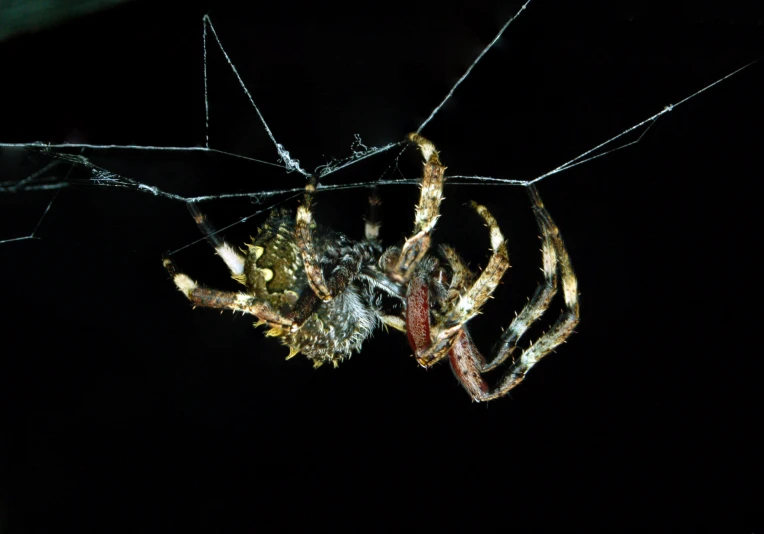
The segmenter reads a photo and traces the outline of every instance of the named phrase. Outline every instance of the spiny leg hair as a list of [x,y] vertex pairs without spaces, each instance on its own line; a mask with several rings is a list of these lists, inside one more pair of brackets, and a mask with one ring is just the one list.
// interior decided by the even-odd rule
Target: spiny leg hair
[[[528,189],[538,223],[543,235],[542,249],[545,278],[545,282],[537,291],[534,297],[513,322],[499,344],[499,350],[493,361],[488,365],[464,330],[458,337],[450,356],[451,363],[455,373],[475,401],[489,401],[504,396],[521,382],[532,367],[542,358],[551,352],[571,335],[579,319],[579,308],[577,282],[568,254],[564,246],[559,230],[546,210],[535,187],[531,185]],[[494,388],[490,389],[482,379],[481,373],[494,368],[506,359],[530,324],[543,314],[556,290],[557,268],[561,275],[565,309],[549,331],[543,334],[522,353],[511,365]]]
[[[423,352],[417,355],[417,359],[420,365],[427,367],[432,366],[448,354],[464,324],[477,315],[481,308],[490,297],[500,282],[509,265],[506,242],[497,222],[486,207],[473,202],[472,206],[484,220],[489,229],[492,253],[488,263],[476,280],[468,287],[466,291],[455,300],[446,314],[433,343]],[[457,260],[446,257],[454,267]],[[465,268],[459,265],[459,271]]]
[[[310,176],[306,185],[303,202],[298,208],[296,217],[295,236],[296,242],[300,251],[308,281],[313,293],[318,299],[313,298],[308,294],[303,295],[295,307],[295,311],[290,316],[293,320],[292,330],[296,330],[312,314],[322,301],[329,301],[344,291],[360,273],[363,263],[371,259],[371,247],[349,250],[338,258],[333,266],[329,280],[325,278],[318,250],[315,245],[314,236],[315,223],[313,219],[312,208],[313,197],[317,189],[317,180],[314,176]],[[376,243],[371,239],[369,243]]]
[[315,246],[313,236],[314,224],[312,210],[312,200],[317,188],[317,180],[314,176],[310,176],[306,185],[302,204],[297,209],[295,234],[297,243],[300,250],[309,284],[315,294],[323,301],[331,300],[335,295],[327,285]]
[[545,208],[535,187],[529,185],[529,191],[535,210],[545,221],[545,231],[548,231],[556,253],[564,299],[565,309],[549,331],[541,335],[538,340],[525,350],[521,355],[510,367],[493,392],[485,396],[484,400],[491,400],[504,395],[522,381],[529,370],[542,358],[551,352],[571,335],[579,321],[579,306],[577,282],[569,257],[558,228]]
[[417,266],[424,257],[430,247],[430,236],[439,216],[439,207],[443,198],[442,193],[445,178],[444,174],[446,167],[442,165],[432,142],[415,133],[410,133],[408,137],[409,142],[417,145],[425,161],[424,169],[422,178],[420,199],[416,209],[415,222],[413,235],[406,240],[395,263],[387,273],[390,278],[398,282],[406,282],[410,280]]
[[[292,327],[292,321],[275,312],[268,304],[245,293],[217,290],[200,285],[188,276],[178,270],[175,263],[166,255],[163,259],[163,265],[171,276],[177,288],[187,297],[194,307],[198,306],[216,309],[236,311],[253,315],[263,322],[273,327]],[[195,222],[208,242],[227,265],[233,279],[241,282],[244,276],[245,259],[235,248],[220,238],[217,231],[195,202],[188,202],[187,207]]]
[[528,190],[532,203],[532,207],[542,239],[542,272],[544,276],[544,282],[539,284],[534,294],[528,302],[516,316],[507,328],[493,349],[495,356],[492,360],[481,367],[481,372],[486,372],[494,369],[503,363],[516,349],[519,341],[530,327],[534,323],[545,313],[557,291],[558,285],[557,263],[558,259],[557,250],[561,247],[556,245],[553,236],[559,237],[559,233],[551,218],[544,208],[534,186],[530,186]]
[[224,310],[237,311],[253,315],[263,322],[273,327],[287,328],[291,327],[293,323],[290,319],[283,317],[277,313],[266,303],[244,293],[211,289],[198,284],[187,275],[178,271],[173,261],[165,256],[163,260],[163,265],[170,275],[177,288],[186,296],[193,306],[198,306]]

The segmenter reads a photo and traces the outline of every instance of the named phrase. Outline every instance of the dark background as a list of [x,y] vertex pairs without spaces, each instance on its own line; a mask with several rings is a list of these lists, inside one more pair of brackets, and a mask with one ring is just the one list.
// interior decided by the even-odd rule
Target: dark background
[[[0,244],[4,310],[0,380],[0,522],[2,532],[334,530],[388,530],[408,527],[444,530],[695,530],[762,531],[760,196],[764,65],[759,63],[663,116],[637,145],[544,180],[539,190],[563,234],[579,278],[582,318],[578,331],[558,352],[547,357],[509,397],[486,405],[472,403],[444,364],[427,372],[416,365],[403,335],[380,332],[339,369],[314,369],[302,356],[285,362],[286,348],[252,330],[250,318],[190,308],[161,267],[160,256],[199,238],[183,204],[126,189],[83,186],[62,189],[34,239]],[[521,2],[474,2],[458,9],[430,3],[306,7],[290,4],[251,7],[139,1],[0,43],[0,140],[192,146],[205,144],[201,15],[209,11],[219,35],[279,141],[308,169],[349,152],[355,132],[370,146],[397,140],[418,127]],[[695,2],[690,7],[661,2],[554,2],[535,0],[423,133],[437,144],[449,173],[526,179],[538,176],[763,55],[764,14],[757,2]],[[517,187],[448,186],[436,239],[456,246],[475,268],[486,262],[488,234],[464,203],[471,198],[489,206],[506,232],[513,268],[471,331],[486,353],[540,280],[538,240],[525,192]],[[273,168],[209,154],[86,151],[104,168],[185,196],[302,186],[303,178]],[[209,46],[211,146],[275,162],[274,150],[216,48]],[[52,196],[52,192],[0,193],[0,240],[29,235]],[[320,194],[316,218],[360,238],[368,190]],[[411,226],[417,193],[415,186],[382,187],[386,243],[399,242]],[[186,273],[214,287],[234,288],[223,265],[203,242],[174,256]],[[51,161],[38,151],[0,148],[0,182],[20,180]],[[370,181],[388,173],[394,158],[387,153],[328,177],[326,183]],[[242,200],[209,202],[204,210],[221,228],[266,207]],[[262,220],[262,215],[225,232],[230,242],[243,243]],[[405,178],[417,177],[417,157],[405,154],[400,168]],[[549,325],[562,303],[557,299],[535,334]],[[48,175],[64,176],[69,169],[60,165]],[[75,168],[69,179],[82,180],[86,173]]]

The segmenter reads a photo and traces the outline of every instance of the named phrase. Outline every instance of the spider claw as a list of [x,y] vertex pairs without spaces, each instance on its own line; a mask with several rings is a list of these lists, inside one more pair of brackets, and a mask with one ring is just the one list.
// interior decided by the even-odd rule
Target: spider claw
[[289,353],[286,357],[286,360],[289,360],[298,354],[299,354],[299,350],[295,348],[290,346],[289,349]]

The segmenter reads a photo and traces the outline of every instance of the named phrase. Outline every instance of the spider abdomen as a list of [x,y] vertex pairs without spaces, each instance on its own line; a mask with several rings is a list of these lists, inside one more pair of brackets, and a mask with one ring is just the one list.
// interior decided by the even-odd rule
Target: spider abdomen
[[271,328],[266,335],[279,338],[288,348],[290,357],[302,352],[317,365],[330,361],[336,364],[360,350],[362,344],[380,322],[375,308],[373,290],[358,275],[364,267],[374,265],[379,254],[378,247],[367,242],[355,242],[338,232],[318,231],[316,243],[320,256],[320,263],[325,275],[339,275],[336,279],[344,283],[331,300],[319,301],[310,287],[295,235],[294,216],[284,210],[276,210],[258,230],[258,236],[247,246],[244,273],[238,280],[247,287],[247,293],[260,300],[267,301],[274,311],[295,321],[296,325],[291,328]]

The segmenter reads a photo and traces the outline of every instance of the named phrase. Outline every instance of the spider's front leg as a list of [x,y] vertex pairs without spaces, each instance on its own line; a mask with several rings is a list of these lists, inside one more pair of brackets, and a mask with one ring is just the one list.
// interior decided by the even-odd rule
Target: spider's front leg
[[[359,275],[364,265],[370,263],[376,257],[378,245],[373,239],[368,239],[365,243],[355,244],[341,240],[328,247],[326,242],[317,247],[314,232],[316,225],[313,219],[312,206],[313,197],[317,188],[316,176],[310,176],[306,185],[303,201],[297,210],[295,230],[295,241],[300,251],[306,276],[312,292],[303,292],[288,318],[293,322],[291,328],[294,332],[308,319],[323,302],[328,302],[344,292],[347,288]],[[324,266],[328,263],[331,270],[327,279],[324,274]]]
[[429,279],[431,275],[426,268],[420,268],[409,284],[407,296],[407,327],[410,343],[415,351],[417,360],[424,367],[432,366],[446,356],[456,345],[469,343],[469,338],[464,327],[467,322],[479,313],[481,308],[496,288],[509,266],[509,261],[505,239],[495,219],[486,208],[473,202],[472,206],[484,220],[489,229],[492,253],[488,263],[474,282],[462,291],[468,269],[456,255],[448,250],[444,251],[457,280],[454,284],[461,294],[447,305],[443,318],[436,326],[437,332],[433,337],[430,333]]
[[[472,206],[484,220],[489,228],[493,253],[486,268],[472,285],[446,310],[444,320],[438,325],[434,340],[430,332],[429,280],[432,269],[421,263],[429,247],[431,233],[439,217],[439,206],[442,200],[445,167],[441,163],[432,142],[414,133],[408,137],[411,142],[417,144],[425,159],[420,200],[416,210],[414,235],[406,240],[397,258],[385,265],[388,277],[399,283],[408,282],[406,327],[410,343],[421,366],[429,367],[439,361],[451,350],[463,325],[476,315],[495,289],[509,265],[505,241],[496,221],[486,208],[473,202]],[[446,257],[452,265],[452,272],[468,272],[453,253]]]
[[297,209],[295,235],[297,244],[300,250],[305,270],[309,284],[316,296],[323,301],[331,300],[336,294],[327,285],[314,242],[313,231],[316,225],[313,219],[312,208],[312,202],[317,186],[317,179],[312,175],[308,177],[302,204]]
[[433,143],[416,133],[412,133],[407,136],[409,141],[418,147],[423,156],[425,161],[421,185],[420,199],[416,209],[415,222],[413,235],[406,240],[396,260],[386,267],[388,277],[399,283],[410,281],[417,266],[428,251],[430,244],[430,236],[439,217],[439,207],[443,198],[442,194],[445,177],[444,173],[446,169],[439,160],[438,154]]
[[[569,257],[558,228],[545,208],[534,186],[529,186],[528,190],[543,240],[542,251],[545,282],[540,285],[534,296],[512,322],[499,343],[493,361],[487,362],[466,334],[460,336],[449,354],[452,367],[457,377],[475,401],[487,401],[502,397],[519,384],[534,365],[567,339],[573,332],[579,320],[579,308],[577,282]],[[543,334],[515,359],[494,388],[488,388],[481,375],[497,366],[511,356],[519,340],[529,327],[534,322],[546,311],[557,288],[557,274],[559,270],[564,299],[565,309],[549,331]]]

